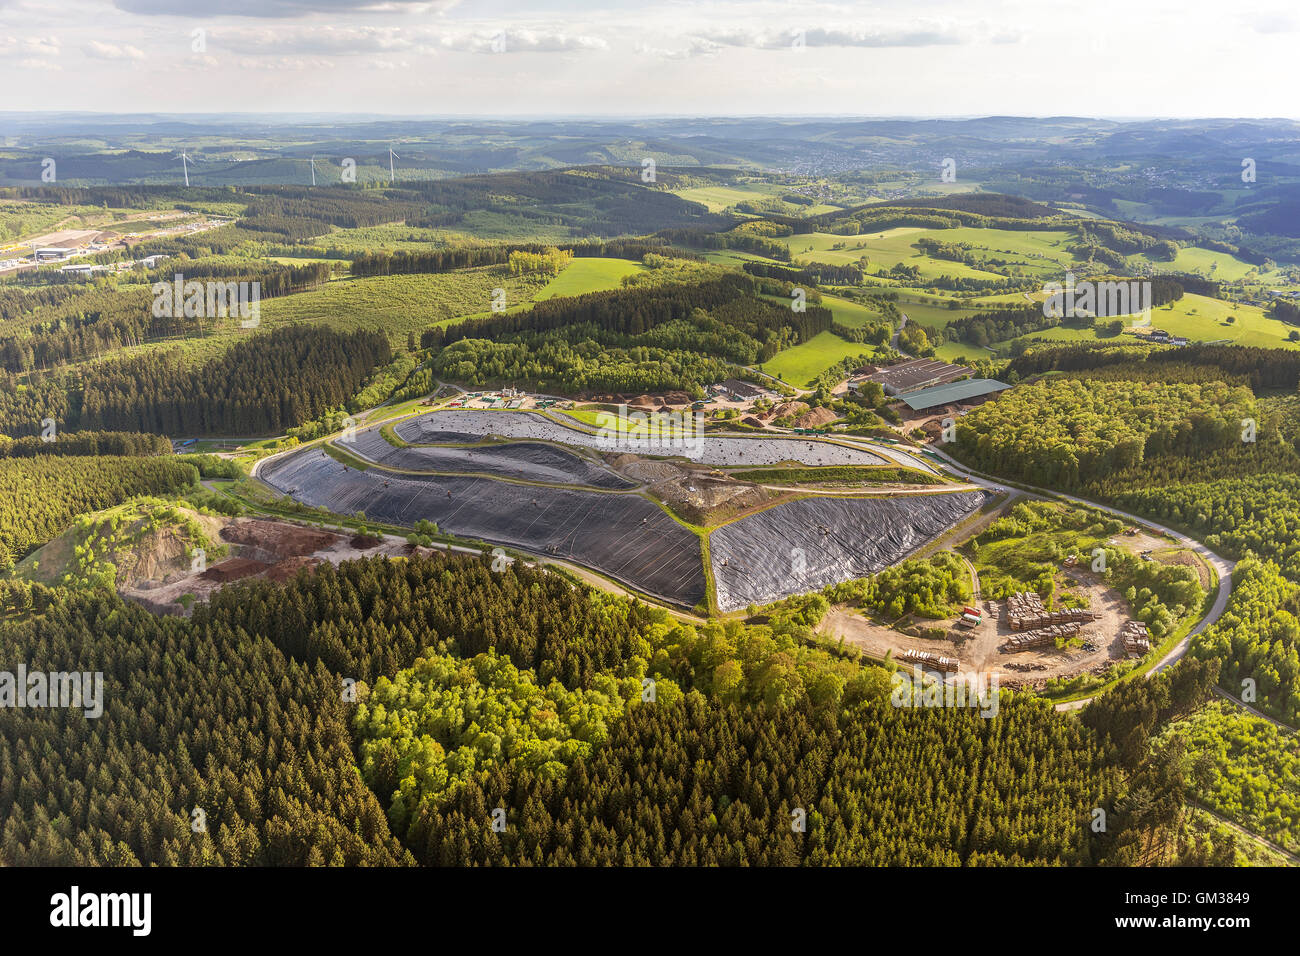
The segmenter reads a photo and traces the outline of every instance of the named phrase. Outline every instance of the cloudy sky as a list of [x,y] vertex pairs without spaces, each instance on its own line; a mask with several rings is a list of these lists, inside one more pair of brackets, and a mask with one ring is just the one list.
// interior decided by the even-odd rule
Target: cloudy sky
[[868,2],[797,0],[161,0],[0,0],[0,110],[90,110],[110,112],[330,111],[425,115],[886,115],[1299,116],[1297,53],[1300,25],[1292,0],[1231,4],[1210,0],[891,0]]

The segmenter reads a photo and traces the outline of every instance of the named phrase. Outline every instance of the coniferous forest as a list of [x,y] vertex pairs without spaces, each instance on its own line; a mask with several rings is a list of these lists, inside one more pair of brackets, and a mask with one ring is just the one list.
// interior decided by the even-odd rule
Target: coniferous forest
[[[83,593],[4,624],[3,639],[36,669],[103,670],[109,707],[98,720],[63,711],[0,711],[0,805],[5,821],[0,851],[9,864],[261,864],[528,863],[841,864],[1080,863],[1102,861],[1114,844],[1095,840],[1086,825],[1090,808],[1113,803],[1119,782],[1086,732],[1038,702],[1009,699],[993,721],[972,710],[891,707],[888,683],[850,697],[821,700],[801,690],[771,704],[735,702],[714,682],[697,685],[690,667],[666,665],[663,613],[588,596],[538,571],[496,572],[474,558],[428,558],[397,564],[377,560],[300,576],[284,587],[265,583],[228,589],[191,619],[162,618],[101,592]],[[372,750],[360,773],[351,727],[374,702],[372,687],[413,665],[427,646],[456,654],[500,653],[542,686],[555,681],[569,693],[594,687],[602,674],[633,678],[637,696],[607,728],[607,740],[557,773],[496,757],[501,744],[470,728],[476,774],[405,820],[388,809],[412,765],[389,747]],[[467,732],[450,697],[422,758]],[[680,688],[643,703],[639,690],[646,676]],[[492,809],[505,808],[505,835],[492,831]],[[471,667],[450,680],[465,688],[480,680]],[[509,700],[513,686],[497,683],[488,693]],[[806,812],[806,831],[791,828],[795,809]],[[191,829],[196,809],[207,822],[204,832]]]

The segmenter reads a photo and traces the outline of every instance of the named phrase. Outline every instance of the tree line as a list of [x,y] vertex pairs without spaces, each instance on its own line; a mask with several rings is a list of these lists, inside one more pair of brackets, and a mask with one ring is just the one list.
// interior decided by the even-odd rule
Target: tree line
[[168,435],[205,434],[259,435],[281,431],[341,405],[356,392],[376,368],[392,359],[386,335],[365,329],[346,333],[323,327],[292,325],[253,335],[200,365],[192,366],[179,350],[161,351],[92,364],[48,377],[29,388],[0,393],[0,430],[12,436],[40,434],[42,419],[54,418],[60,430],[137,431]]
[[351,271],[354,276],[369,276],[426,273],[442,273],[463,269],[508,263],[512,254],[519,252],[542,254],[553,249],[570,252],[575,258],[602,257],[639,260],[648,254],[668,255],[677,258],[700,259],[698,255],[673,249],[662,239],[640,239],[624,240],[608,239],[556,244],[516,243],[497,245],[459,245],[433,250],[406,250],[365,252],[352,258]]
[[16,561],[64,531],[76,516],[117,505],[137,495],[165,495],[188,488],[199,480],[196,467],[173,458],[99,455],[43,455],[36,457],[0,458],[0,551],[0,572],[11,571]]

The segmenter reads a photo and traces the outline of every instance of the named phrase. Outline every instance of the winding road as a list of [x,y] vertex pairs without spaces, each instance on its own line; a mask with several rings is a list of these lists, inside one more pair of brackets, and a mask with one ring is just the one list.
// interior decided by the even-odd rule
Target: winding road
[[[1147,678],[1173,665],[1185,655],[1192,639],[1217,621],[1226,608],[1232,589],[1232,573],[1236,563],[1224,559],[1193,539],[1173,529],[1116,508],[1071,495],[1021,484],[1008,486],[982,476],[972,471],[938,447],[932,446],[932,451],[942,459],[949,470],[963,477],[968,481],[992,491],[1017,493],[1042,500],[1063,500],[1088,507],[1163,533],[1201,556],[1214,570],[1218,578],[1218,591],[1211,609],[1188,633],[1146,673]],[[1092,697],[1055,705],[1058,712],[1082,708]]]

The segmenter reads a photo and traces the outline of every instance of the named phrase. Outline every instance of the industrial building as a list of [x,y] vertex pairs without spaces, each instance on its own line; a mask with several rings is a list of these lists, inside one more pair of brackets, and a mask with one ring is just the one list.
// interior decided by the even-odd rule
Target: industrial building
[[971,368],[932,359],[917,359],[878,369],[866,374],[865,380],[879,382],[887,395],[893,396],[944,383],[972,374]]
[[958,402],[977,400],[1013,387],[997,380],[985,379],[968,379],[962,381],[945,384],[906,393],[899,396],[911,409],[918,411]]

